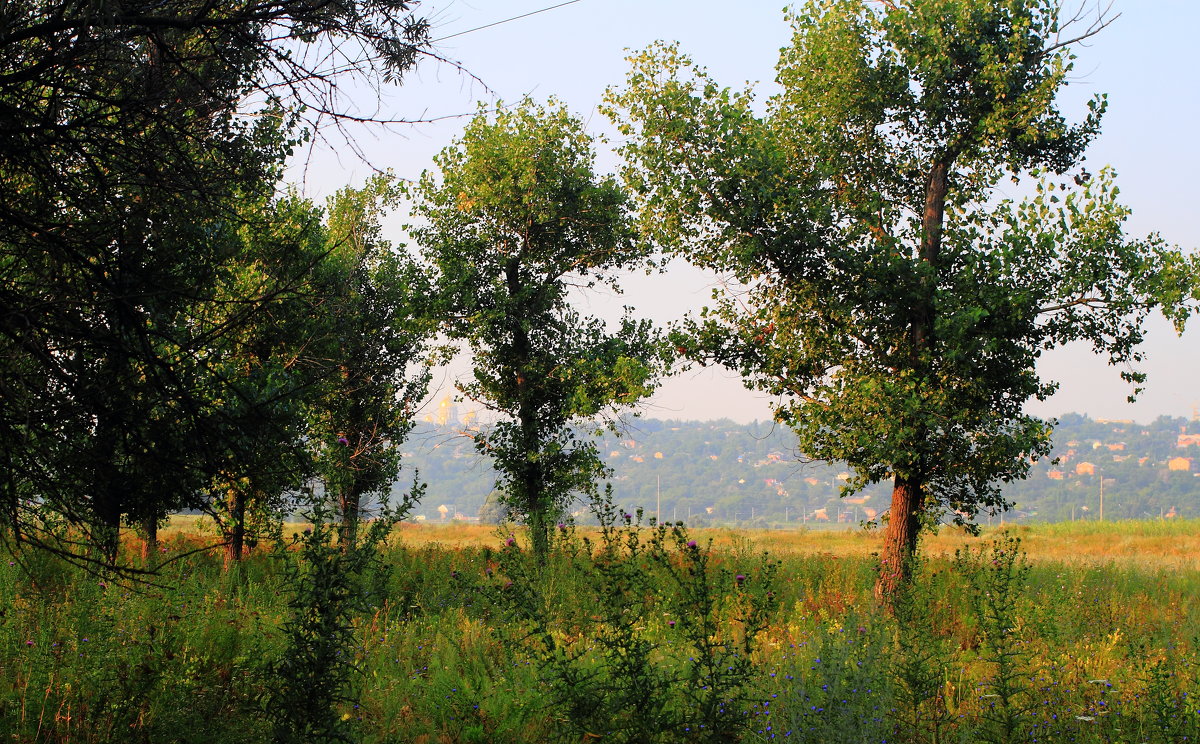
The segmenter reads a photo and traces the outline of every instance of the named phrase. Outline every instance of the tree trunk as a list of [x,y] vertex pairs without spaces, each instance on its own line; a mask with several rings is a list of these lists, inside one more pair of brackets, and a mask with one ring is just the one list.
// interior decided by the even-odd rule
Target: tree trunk
[[544,508],[531,509],[527,519],[530,530],[531,543],[535,559],[539,565],[544,565],[548,562],[550,525],[548,511]]
[[142,557],[144,567],[148,569],[152,569],[157,565],[158,542],[158,520],[157,516],[144,518],[142,525],[143,534]]
[[341,514],[341,521],[339,538],[343,552],[348,552],[356,546],[361,506],[361,498],[354,487],[343,490],[339,495],[339,506]]
[[899,589],[908,583],[911,578],[912,562],[916,552],[920,527],[920,515],[923,505],[922,483],[918,480],[898,476],[895,480],[881,560],[880,573],[875,586],[875,596],[883,604],[890,607]]
[[225,570],[242,561],[245,541],[245,527],[246,495],[241,489],[235,488],[229,491],[228,504],[230,513],[231,525],[225,552]]
[[[928,360],[935,344],[934,331],[937,313],[934,301],[937,290],[945,204],[948,192],[948,176],[953,157],[947,156],[932,163],[927,179],[918,260],[927,269],[922,278],[922,294],[910,325],[911,363],[923,385],[934,379]],[[925,478],[921,476],[896,476],[879,576],[875,588],[876,599],[891,607],[898,589],[907,584],[911,577],[911,564],[916,551],[924,499]],[[920,434],[914,438],[919,448],[924,449],[925,421],[915,421],[915,428]],[[918,461],[917,472],[925,472],[922,467],[923,452],[913,452]]]
[[120,484],[122,480],[121,475],[115,463],[117,454],[117,435],[115,427],[103,426],[99,428],[98,437],[107,441],[94,456],[98,457],[93,505],[94,520],[93,547],[99,554],[101,561],[115,566],[118,556],[120,524],[125,502]]
[[96,515],[95,535],[94,540],[96,549],[99,553],[102,561],[111,565],[116,565],[119,547],[120,523],[121,510],[119,499],[110,495],[106,495],[98,499],[95,507]]
[[[532,355],[532,342],[519,317],[513,316],[511,320],[513,366],[516,370],[516,382],[518,405],[517,415],[523,459],[516,483],[515,504],[524,514],[531,533],[531,543],[536,562],[540,565],[547,564],[549,549],[549,523],[554,504],[546,503],[544,473],[537,459],[542,445],[537,412],[538,402],[527,375]],[[505,278],[510,298],[518,303],[522,290],[518,259],[514,256],[505,266]]]
[[[6,519],[7,525],[11,532],[13,550],[17,549],[21,542],[22,535],[21,530],[21,522],[20,503],[15,478],[10,475],[4,479],[5,489],[5,508],[8,513]],[[5,473],[10,474],[15,473],[15,469],[12,465],[12,455],[6,451],[5,456],[6,464]]]

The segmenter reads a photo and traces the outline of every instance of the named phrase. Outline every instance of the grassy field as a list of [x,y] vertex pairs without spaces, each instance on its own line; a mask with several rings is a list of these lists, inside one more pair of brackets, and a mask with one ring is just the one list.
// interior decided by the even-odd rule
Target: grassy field
[[[296,720],[326,721],[349,740],[368,742],[689,742],[693,741],[924,742],[978,741],[1147,742],[1196,741],[1200,734],[1200,524],[1193,522],[1085,523],[990,531],[977,538],[949,528],[927,539],[917,585],[892,618],[870,597],[878,534],[834,531],[657,533],[635,526],[560,532],[551,563],[541,568],[529,558],[523,534],[472,525],[400,525],[380,553],[382,570],[358,569],[339,595],[336,551],[257,549],[240,567],[227,571],[218,550],[167,564],[153,586],[89,574],[42,555],[25,552],[0,565],[0,722],[5,742],[223,742],[320,741],[320,731],[301,732]],[[179,520],[164,532],[165,560],[215,539],[193,520]],[[327,609],[334,624],[313,626],[316,606]]]
[[[1156,521],[1076,522],[984,528],[980,536],[975,537],[958,528],[944,527],[935,535],[925,536],[923,548],[928,555],[952,556],[956,550],[985,543],[1000,533],[1021,536],[1024,552],[1035,562],[1051,561],[1069,564],[1106,564],[1113,563],[1200,570],[1200,521],[1194,520]],[[882,545],[882,530],[819,529],[772,530],[695,529],[691,532],[700,539],[711,540],[717,549],[750,548],[784,556],[824,556],[834,558],[866,558],[879,551]],[[397,536],[406,544],[413,546],[437,545],[453,550],[497,545],[499,532],[495,526],[460,523],[444,524],[403,524],[397,528]]]

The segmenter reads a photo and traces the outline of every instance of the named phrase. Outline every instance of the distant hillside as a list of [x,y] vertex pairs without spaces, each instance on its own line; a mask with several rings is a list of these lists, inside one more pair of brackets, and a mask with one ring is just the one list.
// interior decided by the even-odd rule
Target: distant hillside
[[[750,526],[856,523],[885,511],[890,500],[890,484],[881,484],[851,498],[838,498],[839,487],[848,474],[842,465],[803,461],[791,431],[770,423],[738,424],[728,421],[706,422],[638,419],[622,437],[610,434],[598,438],[599,451],[613,471],[611,482],[617,502],[629,509],[641,507],[652,516],[657,506],[664,520],[683,519],[694,525],[731,524]],[[1005,521],[1054,521],[1100,519],[1100,480],[1103,476],[1104,519],[1200,517],[1200,423],[1163,416],[1149,425],[1092,419],[1072,413],[1061,418],[1054,437],[1057,465],[1045,460],[1035,465],[1028,480],[1008,485],[1004,494],[1017,505]],[[431,521],[478,517],[494,486],[491,462],[477,453],[465,429],[424,423],[413,433],[397,492],[410,486],[414,469],[428,486],[426,497],[413,513]]]

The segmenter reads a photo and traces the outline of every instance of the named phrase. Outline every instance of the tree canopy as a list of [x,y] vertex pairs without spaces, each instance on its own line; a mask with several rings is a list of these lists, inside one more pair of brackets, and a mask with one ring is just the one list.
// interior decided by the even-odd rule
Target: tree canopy
[[370,495],[385,499],[400,470],[400,449],[414,424],[414,416],[428,389],[427,345],[433,325],[424,306],[430,289],[422,268],[400,248],[383,238],[380,223],[384,210],[396,204],[399,194],[390,178],[380,174],[361,189],[343,188],[330,199],[327,219],[329,258],[317,273],[318,315],[325,337],[317,356],[331,369],[311,409],[309,439],[321,480],[342,521],[341,538],[343,549],[353,549],[357,539],[357,525]]
[[[635,56],[626,89],[610,93],[610,110],[628,136],[626,177],[639,202],[642,228],[668,250],[731,276],[713,306],[677,332],[677,344],[693,359],[713,359],[741,371],[749,385],[779,396],[775,416],[795,429],[806,455],[849,463],[855,473],[847,491],[887,479],[895,481],[880,592],[887,595],[902,578],[923,518],[946,509],[968,521],[979,509],[1004,509],[999,484],[1024,477],[1032,462],[1048,453],[1050,425],[1024,413],[1026,401],[1048,397],[1057,384],[1040,378],[1034,365],[1043,351],[1082,340],[1122,367],[1138,361],[1143,321],[1162,298],[1164,270],[1173,254],[1156,239],[1132,240],[1122,230],[1129,211],[1119,204],[1111,171],[1092,175],[1082,168],[1083,152],[1098,132],[1106,100],[1095,96],[1078,124],[1070,124],[1057,103],[1072,66],[1071,43],[1105,26],[1062,17],[1058,4],[1044,0],[911,0],[878,4],[849,0],[809,2],[788,15],[794,35],[776,67],[780,90],[759,114],[752,92],[723,89],[672,45],[659,45]],[[996,186],[1006,177],[1035,181],[1036,193],[1022,202],[996,198]],[[1127,367],[1125,378],[1138,383],[1142,375]]]
[[8,458],[2,484],[5,523],[20,539],[49,540],[38,515],[55,510],[73,522],[101,525],[108,560],[115,549],[114,529],[121,519],[141,520],[198,500],[199,486],[227,465],[231,445],[249,443],[232,424],[232,402],[260,401],[254,415],[270,422],[279,391],[264,397],[244,394],[224,372],[224,358],[244,341],[244,327],[293,287],[296,273],[271,274],[280,284],[246,284],[237,296],[222,293],[244,252],[247,230],[275,242],[282,255],[307,240],[278,220],[272,202],[284,160],[299,139],[297,120],[338,114],[336,81],[348,74],[390,81],[414,63],[426,39],[426,26],[406,0],[369,0],[327,4],[280,0],[251,4],[181,0],[99,3],[40,0],[3,4],[0,21],[0,245],[0,444]]
[[529,522],[536,550],[544,557],[548,527],[576,492],[589,493],[604,470],[592,442],[577,439],[573,426],[616,414],[652,392],[663,365],[650,323],[625,316],[611,333],[602,319],[583,316],[571,305],[572,292],[599,286],[616,287],[616,272],[641,260],[646,255],[627,216],[625,194],[614,179],[594,175],[592,143],[581,122],[561,107],[543,108],[527,100],[515,108],[473,119],[458,142],[437,157],[441,178],[426,172],[417,189],[414,215],[425,221],[411,229],[430,265],[447,336],[464,341],[474,355],[473,377],[459,384],[460,392],[502,416],[477,442],[494,460],[505,503]]

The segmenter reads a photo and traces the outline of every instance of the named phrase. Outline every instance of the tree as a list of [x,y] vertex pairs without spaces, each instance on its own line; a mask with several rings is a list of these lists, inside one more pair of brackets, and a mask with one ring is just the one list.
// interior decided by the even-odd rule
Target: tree
[[384,499],[400,469],[400,448],[414,425],[414,414],[426,394],[430,375],[424,359],[431,326],[424,304],[430,288],[420,266],[381,237],[380,219],[384,208],[395,204],[398,193],[387,176],[377,176],[361,189],[342,189],[329,200],[327,217],[329,265],[320,270],[321,303],[318,311],[327,337],[323,361],[333,369],[313,413],[309,437],[326,494],[334,500],[341,521],[340,540],[345,551],[357,545],[357,526],[365,507],[363,499],[372,494]]
[[[1117,203],[1111,173],[1081,170],[1082,153],[1098,131],[1105,100],[1093,98],[1081,123],[1069,125],[1055,102],[1072,66],[1070,45],[1107,25],[1102,14],[1071,38],[1083,19],[1062,17],[1057,3],[1046,0],[900,0],[882,3],[813,0],[789,16],[795,32],[777,67],[778,92],[758,115],[751,93],[723,90],[672,46],[657,46],[634,57],[627,89],[610,94],[611,112],[629,137],[627,180],[638,197],[643,228],[669,250],[732,277],[714,306],[676,333],[676,343],[688,356],[740,369],[749,385],[779,396],[775,417],[793,427],[808,456],[848,462],[855,474],[845,493],[890,478],[893,491],[877,594],[886,599],[904,581],[922,524],[949,512],[967,521],[980,509],[1004,509],[1001,484],[1024,477],[1032,462],[1048,453],[1050,425],[1022,412],[1027,401],[1046,398],[1058,385],[1040,378],[1034,364],[1042,352],[1071,341],[1087,341],[1136,383],[1142,322],[1168,288],[1159,283],[1173,257],[1157,240],[1130,241],[1121,230],[1128,211]],[[1005,177],[1036,179],[1037,193],[1020,204],[996,199],[995,186]]]
[[461,139],[437,157],[441,180],[426,172],[416,190],[415,215],[425,222],[410,229],[428,261],[450,338],[464,340],[474,356],[474,378],[459,385],[460,392],[503,417],[476,441],[479,449],[493,457],[504,504],[527,521],[536,555],[545,560],[550,527],[575,492],[590,493],[605,471],[592,442],[578,439],[576,426],[592,425],[597,416],[613,415],[651,393],[664,366],[649,323],[633,321],[626,312],[616,332],[609,332],[601,319],[583,316],[571,306],[571,291],[600,285],[615,288],[616,272],[641,260],[644,254],[627,218],[625,195],[613,179],[594,175],[591,142],[581,123],[560,106],[546,109],[527,101],[490,119],[481,113],[468,125]]
[[[248,323],[287,287],[262,287],[256,296],[218,297],[212,292],[240,250],[240,229],[272,230],[239,205],[265,203],[276,187],[284,159],[296,142],[295,125],[302,109],[312,123],[339,114],[336,81],[345,74],[392,81],[414,63],[426,38],[426,26],[406,0],[367,0],[328,4],[281,0],[250,4],[172,0],[100,4],[42,0],[7,4],[0,11],[0,221],[0,441],[7,460],[2,482],[4,524],[15,539],[53,545],[78,555],[77,547],[49,533],[40,517],[49,509],[93,530],[103,560],[113,561],[120,520],[146,521],[184,504],[195,505],[204,483],[225,465],[231,442],[251,443],[237,436],[225,405],[240,396],[229,378],[220,375],[221,356],[237,346],[238,324]],[[213,304],[238,302],[237,312],[215,312]],[[270,420],[268,409],[251,412]],[[219,314],[229,322],[207,323]]]
[[[204,327],[229,329],[214,335],[217,343],[206,346],[210,386],[201,396],[221,400],[223,443],[201,471],[212,473],[208,489],[212,497],[203,503],[224,535],[227,565],[241,561],[246,543],[270,533],[283,514],[291,512],[292,498],[315,471],[307,437],[308,412],[332,373],[319,348],[333,333],[322,325],[318,309],[324,300],[317,276],[332,263],[321,211],[310,201],[290,192],[277,197],[243,207],[256,218],[239,229],[240,251],[231,257],[212,292],[216,302],[204,303]],[[257,307],[248,303],[249,298],[262,298]]]

